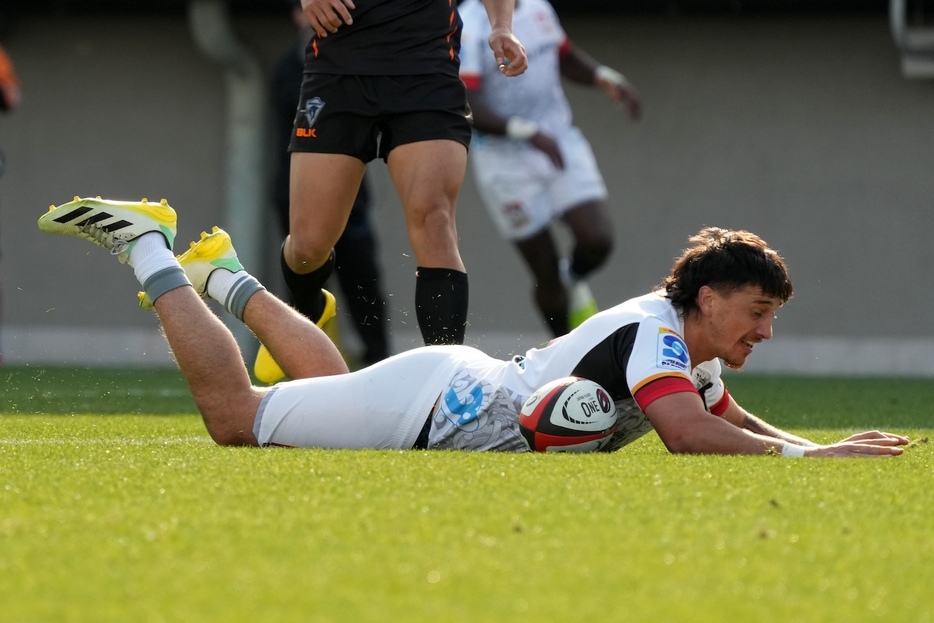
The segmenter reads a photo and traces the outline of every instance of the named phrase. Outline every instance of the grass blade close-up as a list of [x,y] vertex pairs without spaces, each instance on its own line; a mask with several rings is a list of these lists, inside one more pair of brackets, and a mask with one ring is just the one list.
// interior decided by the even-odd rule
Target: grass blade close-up
[[873,460],[803,460],[769,457],[669,455],[654,433],[614,454],[569,455],[224,448],[212,444],[177,371],[4,368],[0,415],[0,612],[5,623],[44,621],[649,621],[799,620],[810,621],[932,620],[930,518],[934,514],[931,398],[934,390],[929,380],[727,376],[730,389],[740,402],[775,424],[821,443],[870,427],[908,434],[913,440],[902,457]]

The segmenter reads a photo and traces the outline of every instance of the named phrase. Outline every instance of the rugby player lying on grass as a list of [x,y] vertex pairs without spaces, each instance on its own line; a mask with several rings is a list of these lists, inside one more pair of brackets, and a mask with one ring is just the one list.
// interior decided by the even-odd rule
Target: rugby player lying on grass
[[[620,423],[600,450],[615,451],[653,429],[672,453],[755,454],[818,457],[871,457],[900,455],[907,437],[878,431],[861,432],[835,444],[819,445],[776,428],[744,410],[731,398],[721,378],[721,363],[739,370],[758,343],[771,338],[774,312],[793,295],[783,258],[752,232],[702,228],[676,262],[660,289],[598,313],[568,334],[522,356],[503,361],[466,346],[426,346],[405,352],[351,374],[337,349],[317,326],[264,289],[241,265],[228,235],[219,228],[205,234],[177,259],[173,252],[177,215],[167,203],[129,202],[77,198],[44,214],[37,223],[42,231],[86,238],[131,265],[144,291],[140,293],[141,307],[154,307],[175,357],[211,436],[218,444],[333,448],[434,449],[529,451],[529,447],[518,428],[518,413],[525,399],[546,382],[571,375],[591,379],[607,390],[617,406]],[[273,354],[291,380],[268,387],[253,386],[234,337],[201,298],[210,297],[243,322]]]

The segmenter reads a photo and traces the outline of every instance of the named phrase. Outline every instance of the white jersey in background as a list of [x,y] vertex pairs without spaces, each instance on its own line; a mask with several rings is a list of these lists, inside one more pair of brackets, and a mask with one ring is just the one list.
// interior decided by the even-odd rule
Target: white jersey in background
[[525,47],[529,63],[527,71],[519,76],[508,78],[502,75],[489,49],[488,38],[492,30],[481,0],[467,0],[458,7],[463,23],[460,54],[460,74],[468,88],[480,90],[485,101],[494,111],[505,117],[517,116],[536,122],[552,136],[572,125],[571,108],[561,87],[558,63],[560,48],[569,42],[551,5],[545,0],[521,0],[517,3],[513,19],[513,32]]

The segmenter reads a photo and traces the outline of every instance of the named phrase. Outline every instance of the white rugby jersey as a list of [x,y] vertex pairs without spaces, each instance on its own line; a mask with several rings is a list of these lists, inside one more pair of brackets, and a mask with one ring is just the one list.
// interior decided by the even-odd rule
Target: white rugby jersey
[[536,122],[551,135],[573,124],[571,109],[561,86],[559,59],[569,42],[550,3],[545,0],[518,0],[513,19],[513,33],[522,42],[528,57],[528,69],[522,75],[507,78],[501,74],[490,50],[488,40],[491,28],[485,8],[480,0],[466,0],[458,7],[463,23],[460,54],[460,76],[470,90],[478,90],[487,104],[496,112],[504,117],[517,116]]
[[652,428],[644,412],[645,408],[658,398],[678,392],[699,392],[707,411],[721,416],[729,404],[729,396],[721,377],[721,366],[718,359],[696,363],[692,362],[682,337],[683,322],[667,298],[657,292],[635,298],[596,314],[570,333],[510,361],[500,361],[479,355],[466,355],[456,365],[457,373],[442,394],[441,404],[435,415],[430,448],[517,450],[522,443],[518,427],[518,412],[526,398],[539,387],[552,380],[571,375],[591,379],[605,388],[617,405],[620,424],[612,439],[599,450],[614,451],[642,436]]

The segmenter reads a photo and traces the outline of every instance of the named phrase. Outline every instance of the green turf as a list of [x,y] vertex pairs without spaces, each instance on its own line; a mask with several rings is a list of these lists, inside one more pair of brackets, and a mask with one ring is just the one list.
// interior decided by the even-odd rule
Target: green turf
[[218,448],[208,439],[176,373],[4,369],[0,424],[0,621],[759,621],[934,621],[931,587],[934,450],[924,439],[931,433],[931,380],[808,379],[730,376],[729,387],[738,400],[774,422],[822,442],[871,425],[906,433],[917,439],[901,458],[870,460],[818,460],[771,457],[702,457],[669,455],[653,433],[617,454],[581,456]]

